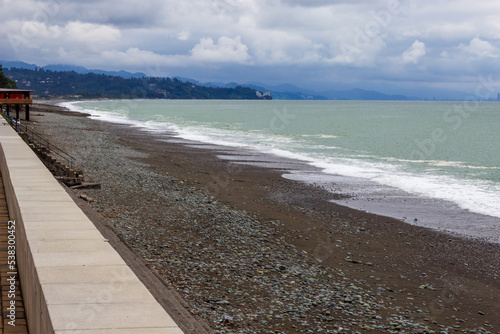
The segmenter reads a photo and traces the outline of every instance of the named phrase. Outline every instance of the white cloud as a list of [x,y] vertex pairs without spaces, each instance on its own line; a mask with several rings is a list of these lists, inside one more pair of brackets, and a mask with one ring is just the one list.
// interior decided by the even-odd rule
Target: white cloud
[[179,32],[176,36],[177,39],[183,41],[189,40],[190,36],[191,38],[191,33],[188,31],[184,30],[184,31]]
[[23,37],[28,39],[32,39],[36,46],[36,39],[41,38],[39,39],[54,38],[61,38],[64,33],[64,29],[58,26],[48,26],[42,22],[32,21],[23,22],[19,27],[19,30],[15,29],[10,30],[17,33]]
[[107,43],[118,40],[121,36],[121,31],[111,26],[88,23],[84,23],[77,21],[73,22],[69,22],[64,28],[66,34],[68,39],[91,44],[94,43]]
[[480,73],[500,68],[497,63],[500,58],[500,3],[489,0],[476,0],[472,7],[469,0],[455,0],[452,7],[447,0],[365,0],[142,0],[138,2],[134,0],[64,0],[1,0],[0,5],[0,59],[29,61],[41,65],[52,63],[69,63],[96,68],[122,68],[127,70],[156,65],[168,67],[170,72],[179,69],[176,75],[184,76],[188,69],[205,67],[209,63],[218,64],[212,68],[231,68],[227,75],[236,75],[231,81],[247,81],[247,77],[237,77],[238,69],[247,76],[259,72],[264,82],[266,77],[284,81],[289,79],[272,76],[269,68],[289,68],[280,73],[294,74],[301,83],[305,77],[330,76],[324,73],[342,73],[341,80],[348,77],[353,80],[397,80],[405,76],[416,77],[417,65],[425,59],[425,68],[418,68],[418,77],[431,80],[470,77],[470,73]]
[[468,45],[460,44],[459,49],[464,51],[479,58],[497,58],[500,54],[500,50],[489,42],[476,37],[470,41]]
[[258,63],[263,64],[298,64],[313,60],[316,56],[316,49],[319,45],[314,45],[312,41],[303,36],[280,30],[275,30],[273,31],[258,31],[254,32],[255,35],[251,36],[251,49]]
[[409,49],[406,50],[402,55],[402,62],[405,63],[410,63],[417,64],[421,57],[425,56],[426,54],[426,47],[425,43],[416,40]]
[[207,38],[201,39],[199,43],[191,50],[191,59],[196,61],[222,63],[222,62],[235,63],[245,63],[249,60],[248,47],[241,42],[241,37],[239,36],[232,38],[223,36],[218,39],[216,44],[212,38]]
[[[58,50],[61,48],[66,49],[80,49],[93,53],[99,53],[108,48],[122,37],[120,30],[109,26],[78,22],[68,22],[65,26],[53,25],[49,25],[43,22],[33,21],[27,21],[23,22],[15,21],[10,21],[3,26],[7,31],[9,43],[14,52],[18,54],[24,54],[26,51],[39,49],[41,55],[54,52],[52,59],[57,59]],[[79,61],[79,58],[74,59]]]
[[114,50],[104,51],[101,55],[102,58],[110,61],[113,60],[117,62],[126,64],[130,65],[149,64],[161,63],[165,64],[168,57],[163,55],[160,55],[150,51],[145,50],[141,50],[137,48],[130,48],[125,51]]

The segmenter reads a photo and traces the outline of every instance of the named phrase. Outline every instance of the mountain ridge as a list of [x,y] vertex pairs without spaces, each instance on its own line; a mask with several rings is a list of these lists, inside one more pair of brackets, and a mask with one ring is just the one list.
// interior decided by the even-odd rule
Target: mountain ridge
[[[225,83],[221,82],[203,82],[190,78],[186,78],[179,76],[175,76],[176,79],[201,86],[216,88],[234,88],[238,86],[246,87],[263,92],[270,91],[273,99],[284,100],[381,100],[385,101],[390,100],[404,101],[413,100],[433,100],[454,101],[466,99],[467,94],[463,92],[438,89],[434,91],[420,94],[418,89],[410,95],[395,93],[386,93],[371,89],[356,88],[344,89],[338,89],[343,86],[340,82],[335,84],[335,89],[321,90],[311,90],[288,83],[274,85],[257,82],[238,83],[234,82]],[[150,77],[141,72],[132,73],[123,70],[119,71],[108,71],[96,69],[88,69],[82,66],[66,65],[53,65],[39,66],[19,61],[0,61],[3,65],[4,69],[14,68],[39,69],[43,69],[55,71],[73,71],[80,74],[86,74],[90,73],[121,77],[126,79],[137,78],[147,78]],[[394,87],[390,90],[397,92]],[[440,93],[443,97],[439,98]]]
[[86,74],[90,73],[99,74],[122,77],[126,79],[147,77],[147,75],[141,72],[132,73],[123,70],[117,71],[108,71],[96,69],[88,69],[84,67],[80,66],[70,65],[56,64],[52,64],[44,66],[37,66],[37,65],[19,61],[0,61],[4,68],[8,69],[13,68],[19,68],[35,70],[36,69],[41,69],[55,71],[73,71],[79,74]]

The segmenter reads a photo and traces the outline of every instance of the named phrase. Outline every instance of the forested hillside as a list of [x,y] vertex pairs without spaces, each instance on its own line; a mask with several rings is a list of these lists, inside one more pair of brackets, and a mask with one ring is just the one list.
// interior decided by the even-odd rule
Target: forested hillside
[[8,78],[7,78],[3,72],[2,65],[0,65],[0,88],[8,88],[12,89],[13,88],[17,88],[16,83]]
[[269,96],[259,96],[256,90],[247,87],[223,88],[218,88],[201,86],[191,83],[169,78],[152,78],[148,77],[127,79],[122,77],[91,73],[85,74],[79,74],[73,71],[55,71],[40,69],[33,70],[29,69],[12,68],[4,70],[6,76],[15,81],[20,89],[29,89],[34,91],[33,95],[39,98],[52,98],[56,97],[75,98],[154,98],[177,99],[269,99]]

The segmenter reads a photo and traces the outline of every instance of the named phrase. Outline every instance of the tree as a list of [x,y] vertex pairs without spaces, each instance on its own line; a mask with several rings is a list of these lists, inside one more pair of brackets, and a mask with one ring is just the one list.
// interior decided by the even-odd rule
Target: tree
[[2,66],[0,63],[0,88],[7,88],[16,89],[17,87],[16,83],[8,78],[4,75]]

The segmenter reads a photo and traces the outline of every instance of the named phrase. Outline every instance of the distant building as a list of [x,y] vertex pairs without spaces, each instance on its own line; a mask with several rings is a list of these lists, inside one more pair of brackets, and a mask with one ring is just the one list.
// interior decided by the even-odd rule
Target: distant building
[[271,97],[270,91],[268,91],[264,93],[262,93],[258,91],[256,91],[256,95],[260,98],[269,97]]
[[156,92],[162,94],[166,99],[167,97],[167,91],[162,89],[157,89]]

